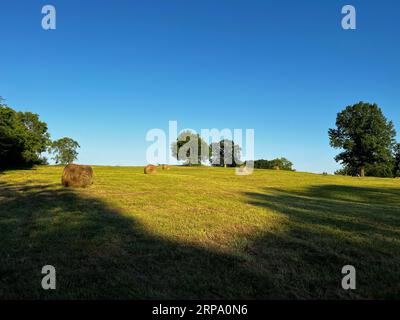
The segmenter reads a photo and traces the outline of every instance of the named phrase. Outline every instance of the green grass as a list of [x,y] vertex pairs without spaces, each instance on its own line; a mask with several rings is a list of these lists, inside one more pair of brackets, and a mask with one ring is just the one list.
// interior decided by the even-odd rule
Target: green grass
[[[0,175],[0,299],[23,298],[33,299],[66,298],[162,298],[268,298],[309,299],[400,298],[400,179],[354,178],[278,171],[260,170],[249,176],[235,176],[233,169],[199,167],[195,168],[175,167],[168,171],[160,171],[155,175],[144,175],[141,167],[94,167],[95,183],[87,189],[67,189],[60,185],[62,167],[47,167],[32,170],[8,171]],[[41,267],[48,264],[55,265],[57,272],[57,289],[49,292],[41,289]],[[341,288],[342,268],[346,264],[355,265],[357,272],[357,290],[347,292]]]

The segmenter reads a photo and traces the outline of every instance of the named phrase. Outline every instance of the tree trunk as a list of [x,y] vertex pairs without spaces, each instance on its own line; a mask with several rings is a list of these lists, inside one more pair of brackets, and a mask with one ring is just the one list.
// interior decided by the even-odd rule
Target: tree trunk
[[365,177],[365,166],[361,166],[360,171],[360,175],[361,177]]

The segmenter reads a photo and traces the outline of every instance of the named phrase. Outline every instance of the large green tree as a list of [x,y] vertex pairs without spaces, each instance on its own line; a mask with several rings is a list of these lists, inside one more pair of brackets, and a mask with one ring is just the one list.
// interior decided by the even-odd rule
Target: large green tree
[[78,142],[68,137],[63,138],[59,139],[52,142],[49,148],[49,152],[53,154],[53,159],[56,164],[67,164],[71,163],[77,159],[78,154],[77,149],[81,147]]
[[46,160],[42,157],[42,153],[45,152],[50,140],[50,137],[47,131],[47,124],[39,120],[39,116],[30,112],[17,112],[0,101],[0,168],[17,167],[24,167],[44,163]]
[[343,111],[337,114],[336,123],[336,128],[329,130],[330,145],[335,148],[339,148],[344,150],[336,156],[335,160],[350,168],[358,170],[361,177],[365,175],[366,166],[389,163],[392,159],[392,152],[395,142],[395,137],[396,133],[392,122],[387,120],[382,111],[376,104],[372,104],[360,102],[351,106],[347,106]]
[[394,148],[394,158],[393,173],[394,177],[400,177],[400,143],[397,143]]
[[22,160],[22,155],[23,147],[22,142],[19,138],[16,133],[17,127],[17,119],[16,112],[2,103],[2,98],[0,101],[0,168],[8,167],[13,163],[20,163]]
[[210,162],[212,166],[220,166],[235,167],[242,164],[241,160],[241,150],[240,146],[234,143],[234,141],[228,139],[224,139],[219,142],[212,143],[210,146]]
[[172,143],[171,147],[172,155],[179,161],[184,161],[184,165],[201,165],[201,163],[209,159],[209,147],[207,143],[200,137],[200,135],[189,130],[187,130],[180,133],[175,143]]

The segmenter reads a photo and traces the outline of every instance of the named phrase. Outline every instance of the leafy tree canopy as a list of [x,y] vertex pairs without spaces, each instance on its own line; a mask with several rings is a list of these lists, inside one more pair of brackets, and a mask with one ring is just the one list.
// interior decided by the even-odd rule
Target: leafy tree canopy
[[212,166],[222,166],[235,167],[242,164],[241,159],[240,161],[241,155],[241,150],[240,146],[234,143],[234,141],[228,139],[224,139],[219,142],[212,143],[210,146],[210,162]]
[[52,142],[49,148],[49,152],[53,154],[53,159],[56,164],[68,164],[72,162],[77,159],[78,154],[77,150],[80,146],[77,141],[67,137],[62,138]]
[[271,160],[267,160],[261,159],[254,161],[254,168],[261,169],[277,169],[281,170],[294,171],[293,167],[293,163],[287,159],[283,157],[279,158],[278,158]]
[[35,164],[41,164],[47,161],[40,155],[45,152],[50,140],[50,137],[47,131],[47,124],[39,120],[39,115],[29,112],[17,112],[0,101],[0,168],[21,167],[31,166]]
[[172,143],[171,147],[172,155],[179,161],[184,161],[184,165],[201,165],[201,163],[209,159],[209,147],[207,143],[200,137],[200,135],[189,130],[187,130],[180,133],[175,143]]
[[397,143],[394,148],[394,154],[393,169],[393,173],[394,177],[400,177],[400,143]]
[[392,151],[394,146],[396,134],[393,123],[385,118],[382,111],[376,104],[372,104],[360,102],[361,103],[346,107],[346,109],[337,114],[336,123],[336,128],[329,130],[330,145],[335,148],[339,148],[344,150],[336,156],[335,160],[341,163],[351,170],[358,170],[361,176],[365,175],[367,166],[371,166],[388,163],[392,160]]

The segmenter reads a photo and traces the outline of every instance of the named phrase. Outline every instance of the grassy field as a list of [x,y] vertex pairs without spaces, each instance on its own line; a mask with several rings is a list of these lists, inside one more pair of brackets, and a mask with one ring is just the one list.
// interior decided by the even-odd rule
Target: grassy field
[[[400,179],[354,178],[278,171],[260,170],[249,176],[235,176],[233,169],[203,167],[199,168],[175,167],[169,171],[160,171],[155,175],[144,175],[142,167],[94,167],[95,183],[87,189],[67,189],[60,185],[62,167],[40,167],[33,170],[0,172],[0,298],[85,298],[189,298],[244,298],[309,299],[400,298]],[[341,288],[342,268],[346,264],[355,265],[357,272],[357,290],[347,292]],[[57,271],[57,289],[46,291],[41,288],[41,267],[48,264],[55,266]]]

